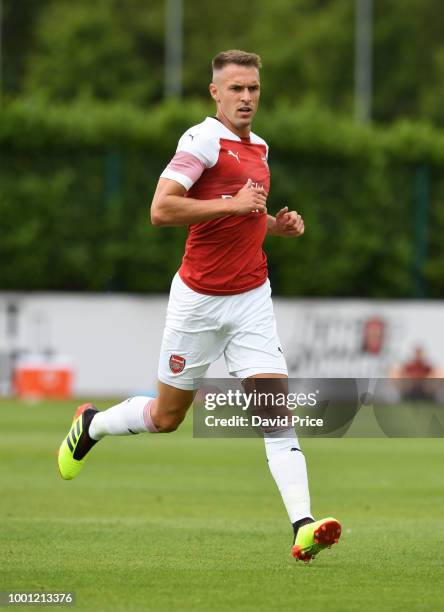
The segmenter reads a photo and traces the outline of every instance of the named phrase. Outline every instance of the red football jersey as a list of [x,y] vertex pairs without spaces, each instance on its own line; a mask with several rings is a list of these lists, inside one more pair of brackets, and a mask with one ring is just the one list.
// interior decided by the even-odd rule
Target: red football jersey
[[[267,277],[267,261],[262,246],[267,230],[267,215],[254,212],[245,216],[228,216],[190,225],[185,251],[179,273],[182,279],[189,287],[198,292],[213,295],[228,295],[241,293],[257,287],[264,283]],[[270,175],[267,161],[268,147],[265,141],[253,133],[247,138],[239,138],[217,119],[208,117],[202,123],[187,130],[180,140],[175,155],[161,176],[178,182],[187,189],[187,196],[202,200],[234,197],[250,178],[257,186],[262,186],[268,195],[270,184]]]

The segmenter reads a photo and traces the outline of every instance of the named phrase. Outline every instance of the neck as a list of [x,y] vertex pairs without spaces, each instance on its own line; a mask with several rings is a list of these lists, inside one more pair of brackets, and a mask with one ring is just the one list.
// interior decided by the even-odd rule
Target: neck
[[218,108],[216,114],[217,119],[222,123],[232,132],[241,138],[249,138],[251,130],[251,125],[247,125],[243,127],[239,128],[232,124],[227,117],[223,113],[220,108]]

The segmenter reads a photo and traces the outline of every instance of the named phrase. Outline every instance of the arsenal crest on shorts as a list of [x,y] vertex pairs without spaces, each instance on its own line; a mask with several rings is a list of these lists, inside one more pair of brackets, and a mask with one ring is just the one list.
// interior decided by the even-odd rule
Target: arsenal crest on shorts
[[169,364],[170,368],[173,373],[174,374],[178,374],[183,371],[186,361],[183,357],[176,355],[171,355],[169,360]]

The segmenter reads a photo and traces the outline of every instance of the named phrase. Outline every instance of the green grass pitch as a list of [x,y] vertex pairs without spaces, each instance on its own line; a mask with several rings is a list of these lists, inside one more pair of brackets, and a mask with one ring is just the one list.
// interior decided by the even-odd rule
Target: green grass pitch
[[9,400],[0,401],[0,519],[0,590],[50,591],[71,590],[77,594],[76,610],[223,611],[328,610],[427,611],[444,609],[444,445],[442,439],[332,439],[302,441],[308,464],[313,511],[317,517],[333,515],[343,523],[343,536],[338,546],[321,553],[311,565],[297,563],[290,557],[290,531],[287,516],[268,469],[261,440],[192,439],[190,418],[176,434],[107,438],[96,446],[81,475],[74,482],[61,481],[56,468],[56,451],[74,413],[75,402],[27,404]]

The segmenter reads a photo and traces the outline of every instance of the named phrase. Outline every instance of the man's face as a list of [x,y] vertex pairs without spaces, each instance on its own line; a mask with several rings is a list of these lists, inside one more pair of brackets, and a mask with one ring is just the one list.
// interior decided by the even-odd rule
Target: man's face
[[232,64],[228,64],[214,75],[213,81],[210,85],[210,92],[217,105],[217,116],[229,128],[240,136],[248,135],[252,121],[257,110],[260,92],[259,70],[254,67]]

